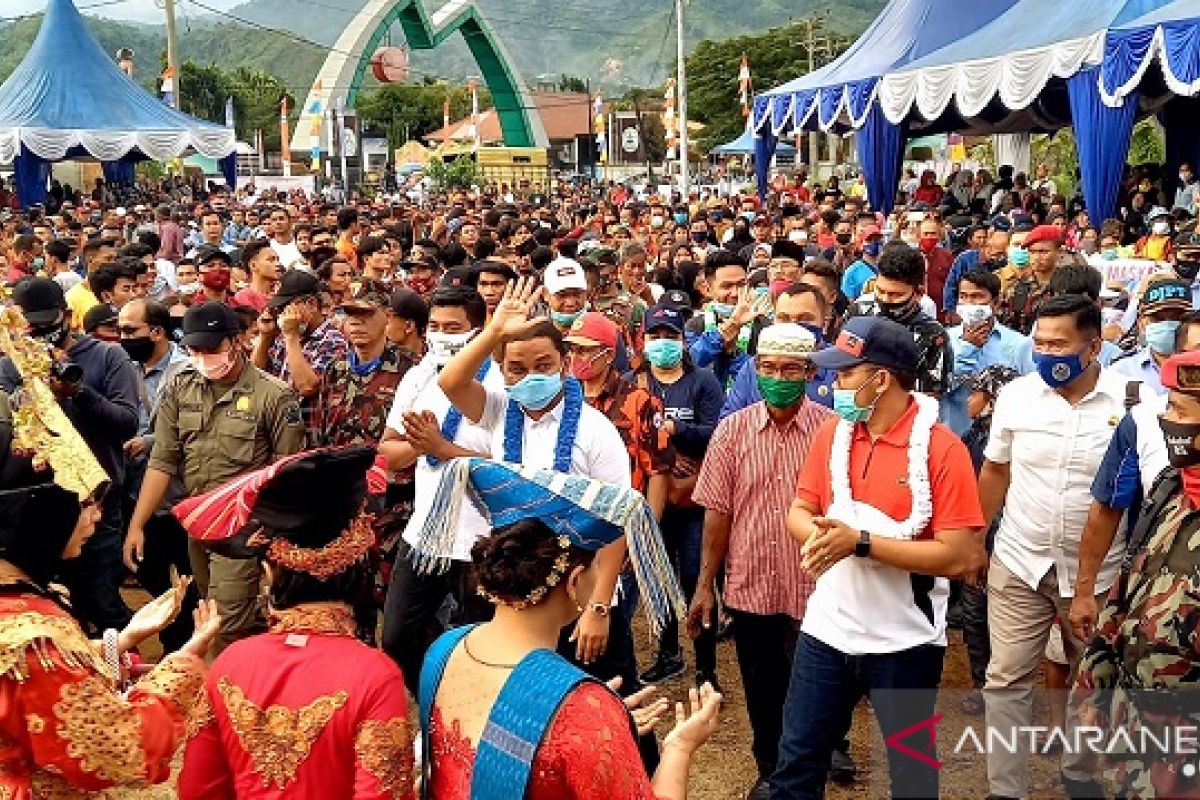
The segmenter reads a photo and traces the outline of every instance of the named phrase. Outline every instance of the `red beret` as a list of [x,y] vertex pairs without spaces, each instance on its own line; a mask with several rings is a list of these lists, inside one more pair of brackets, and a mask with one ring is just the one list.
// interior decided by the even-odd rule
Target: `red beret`
[[1044,242],[1052,242],[1058,245],[1062,245],[1064,237],[1062,231],[1056,226],[1043,224],[1036,227],[1030,232],[1023,242],[1023,246],[1027,248],[1037,243]]

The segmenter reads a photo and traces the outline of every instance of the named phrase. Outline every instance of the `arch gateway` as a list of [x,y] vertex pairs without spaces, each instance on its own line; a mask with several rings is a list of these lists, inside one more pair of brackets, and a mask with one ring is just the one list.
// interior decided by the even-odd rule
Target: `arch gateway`
[[410,49],[433,49],[457,32],[462,33],[489,89],[507,147],[549,147],[549,141],[539,116],[533,112],[534,103],[512,59],[493,29],[472,0],[450,0],[430,16],[422,0],[369,0],[338,39],[319,72],[304,103],[290,146],[291,152],[309,152],[320,145],[326,111],[342,98],[346,108],[353,108],[372,55],[392,25],[399,21]]

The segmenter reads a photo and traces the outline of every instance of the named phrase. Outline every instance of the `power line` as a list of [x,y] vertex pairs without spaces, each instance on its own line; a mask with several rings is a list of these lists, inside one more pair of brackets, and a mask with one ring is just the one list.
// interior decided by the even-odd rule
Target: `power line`
[[[98,8],[116,5],[128,2],[131,0],[98,0],[98,2],[77,6],[77,10],[82,11]],[[44,14],[44,10],[10,17],[0,17],[0,23],[14,22],[26,19],[34,18]]]

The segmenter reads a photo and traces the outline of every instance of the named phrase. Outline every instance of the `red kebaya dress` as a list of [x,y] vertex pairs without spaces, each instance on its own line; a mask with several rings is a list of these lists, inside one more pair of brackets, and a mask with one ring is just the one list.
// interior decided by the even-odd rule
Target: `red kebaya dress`
[[[629,714],[620,700],[603,686],[591,682],[582,684],[567,697],[537,750],[526,796],[527,800],[651,800],[655,797],[630,728]],[[437,704],[432,709],[431,740],[432,759],[431,796],[434,800],[469,800],[476,750],[470,739],[463,736],[457,721],[445,721]]]
[[231,645],[212,665],[206,685],[207,711],[194,717],[178,787],[182,800],[289,798],[380,800],[387,798],[411,800],[413,793],[413,734],[408,723],[405,685],[400,670],[390,658],[354,639],[355,624],[348,607],[301,606],[278,613],[269,632]]

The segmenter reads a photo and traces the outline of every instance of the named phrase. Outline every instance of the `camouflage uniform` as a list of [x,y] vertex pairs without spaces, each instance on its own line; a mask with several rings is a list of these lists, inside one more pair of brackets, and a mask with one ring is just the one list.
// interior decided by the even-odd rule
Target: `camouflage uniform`
[[[912,334],[922,358],[916,368],[915,391],[938,397],[949,392],[954,360],[953,352],[944,327],[914,304],[912,311],[892,320],[908,329]],[[874,299],[852,303],[846,319],[857,316],[881,316],[878,305]]]
[[1039,306],[1050,296],[1048,283],[1040,284],[1033,272],[1022,275],[1007,291],[1002,292],[1000,307],[997,317],[1001,323],[1027,336],[1030,335]]
[[[1094,706],[1099,712],[1099,719],[1090,723],[1106,729],[1105,743],[1112,741],[1116,728],[1126,729],[1135,747],[1139,745],[1138,729],[1143,726],[1161,740],[1164,727],[1200,727],[1200,693],[1194,690],[1200,678],[1200,643],[1196,639],[1200,618],[1200,510],[1174,482],[1175,491],[1142,513],[1152,515],[1145,544],[1130,554],[1131,565],[1118,584],[1118,591],[1100,614],[1097,634],[1082,657],[1071,702]],[[1114,752],[1104,755],[1104,777],[1113,796],[1130,798],[1195,796],[1200,794],[1200,771],[1183,770],[1184,765],[1197,763],[1197,754],[1154,753],[1152,743],[1145,754]]]
[[[416,361],[415,355],[388,342],[382,353],[380,367],[366,376],[357,376],[346,357],[333,361],[323,374],[319,391],[314,400],[310,432],[313,447],[362,445],[377,446],[382,438],[399,382]],[[377,549],[374,555],[379,559],[374,588],[378,608],[382,607],[401,534],[412,514],[413,486],[413,471],[411,467],[392,476],[382,508],[375,508]]]

